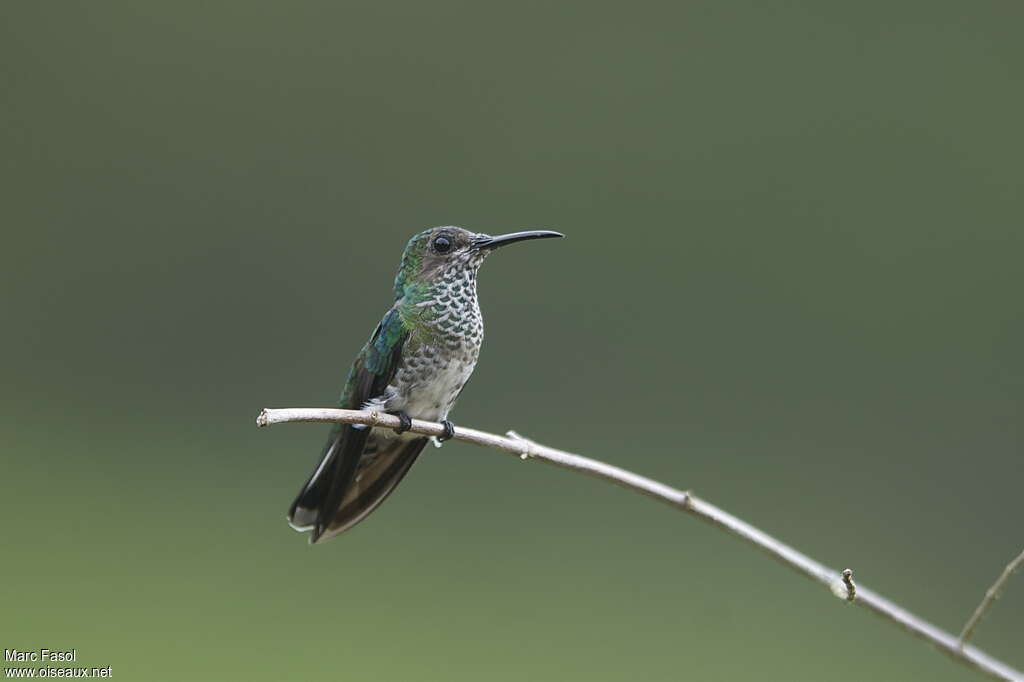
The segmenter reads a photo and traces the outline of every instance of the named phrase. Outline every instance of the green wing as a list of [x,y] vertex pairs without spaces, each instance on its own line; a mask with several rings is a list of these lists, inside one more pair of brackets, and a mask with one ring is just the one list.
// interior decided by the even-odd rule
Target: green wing
[[[319,464],[291,506],[288,517],[293,527],[301,530],[312,529],[314,543],[333,520],[346,493],[351,487],[371,430],[347,424],[337,424],[332,428],[322,453]],[[343,409],[360,409],[369,400],[382,394],[394,377],[408,333],[395,306],[388,311],[356,359],[351,369],[339,402]]]
[[387,312],[358,356],[351,369],[340,400],[341,407],[348,409],[360,409],[365,402],[381,394],[394,376],[405,342],[409,335],[403,323],[398,308],[394,307]]

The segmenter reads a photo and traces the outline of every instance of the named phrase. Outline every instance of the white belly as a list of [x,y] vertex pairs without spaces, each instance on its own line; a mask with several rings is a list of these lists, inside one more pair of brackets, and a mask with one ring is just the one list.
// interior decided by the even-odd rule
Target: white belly
[[427,363],[418,358],[399,368],[393,381],[383,395],[366,402],[363,409],[391,412],[401,411],[413,418],[429,421],[441,421],[446,419],[465,383],[471,377],[476,361],[476,353],[463,351],[445,364]]
[[461,389],[472,373],[474,365],[467,360],[453,360],[445,367],[438,368],[428,374],[429,376],[409,386],[396,390],[395,401],[399,406],[390,409],[400,409],[406,412],[410,417],[432,421],[438,421],[446,419]]

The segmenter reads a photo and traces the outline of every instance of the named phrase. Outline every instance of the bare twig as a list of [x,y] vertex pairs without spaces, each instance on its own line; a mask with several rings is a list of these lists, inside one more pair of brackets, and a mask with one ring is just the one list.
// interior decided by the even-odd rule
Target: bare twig
[[1004,569],[993,585],[987,590],[982,600],[965,625],[959,637],[959,644],[962,648],[969,639],[985,613],[999,596],[1009,578],[1024,562],[1024,551],[1013,559]]
[[[851,572],[848,584],[840,574],[723,510],[693,495],[618,467],[536,443],[511,432],[510,438],[464,427],[455,427],[455,439],[499,450],[527,460],[534,459],[597,477],[648,496],[686,512],[748,542],[783,564],[831,589],[837,582],[846,587],[839,597],[858,604],[934,645],[954,659],[1000,680],[1024,682],[1024,674],[970,645],[962,645],[955,636],[925,621],[878,594],[862,586],[853,587]],[[401,426],[398,417],[382,413],[324,408],[288,408],[284,409],[264,409],[257,419],[257,425],[264,426],[289,422],[339,422],[391,428]],[[441,436],[445,430],[441,424],[413,419],[411,431],[430,436]]]

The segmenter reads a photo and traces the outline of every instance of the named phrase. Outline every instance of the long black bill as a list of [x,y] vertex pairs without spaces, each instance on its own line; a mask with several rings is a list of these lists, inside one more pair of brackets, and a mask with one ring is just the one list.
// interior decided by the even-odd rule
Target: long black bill
[[481,235],[473,240],[474,245],[479,249],[491,250],[514,243],[527,240],[550,238],[560,238],[565,236],[558,232],[546,230],[535,230],[511,233],[492,237],[488,235]]

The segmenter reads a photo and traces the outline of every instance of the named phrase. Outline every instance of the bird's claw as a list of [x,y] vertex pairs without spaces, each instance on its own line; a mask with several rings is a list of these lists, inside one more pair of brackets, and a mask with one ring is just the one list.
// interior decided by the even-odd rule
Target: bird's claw
[[442,443],[451,439],[454,437],[454,433],[455,425],[449,420],[445,419],[440,422],[445,430],[442,435],[436,437],[437,440]]
[[410,430],[412,426],[412,420],[410,416],[404,412],[392,413],[399,418],[400,424],[399,426],[394,428],[395,433],[400,434],[404,433]]

